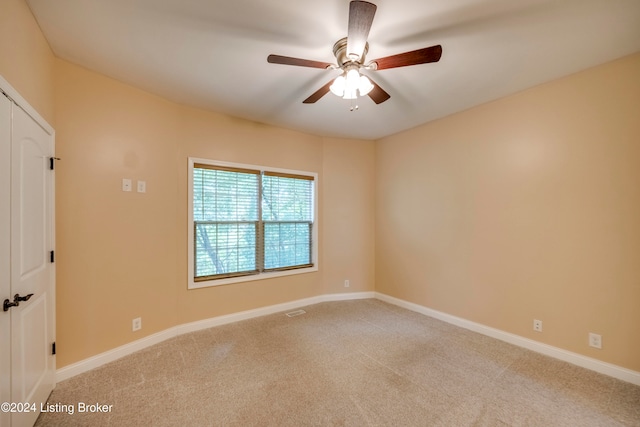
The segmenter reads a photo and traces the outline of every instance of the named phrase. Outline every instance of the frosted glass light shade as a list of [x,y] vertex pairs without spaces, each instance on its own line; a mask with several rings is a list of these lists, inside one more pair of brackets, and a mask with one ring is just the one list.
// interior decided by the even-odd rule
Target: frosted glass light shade
[[343,99],[357,99],[357,88],[347,87],[346,86],[344,93]]
[[360,96],[365,96],[372,90],[374,86],[371,82],[366,76],[362,75],[359,79],[359,90]]
[[346,81],[344,76],[340,75],[342,76],[337,77],[334,82],[330,87],[330,91],[337,96],[338,96],[342,97],[344,93],[345,89],[345,85]]
[[374,87],[370,80],[366,76],[360,75],[357,69],[351,69],[343,75],[338,76],[330,87],[330,91],[337,96],[341,97],[344,99],[357,99],[358,95],[363,96],[367,95]]

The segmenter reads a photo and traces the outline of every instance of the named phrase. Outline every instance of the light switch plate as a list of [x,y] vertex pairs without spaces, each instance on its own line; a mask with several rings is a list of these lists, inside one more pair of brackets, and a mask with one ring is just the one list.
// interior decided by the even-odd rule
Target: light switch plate
[[128,192],[132,191],[132,183],[131,179],[123,178],[122,183],[122,191]]

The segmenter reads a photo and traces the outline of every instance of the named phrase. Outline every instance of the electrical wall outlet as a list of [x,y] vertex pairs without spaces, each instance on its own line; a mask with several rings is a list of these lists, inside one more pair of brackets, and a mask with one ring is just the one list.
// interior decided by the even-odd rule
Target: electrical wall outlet
[[599,349],[602,349],[602,339],[601,335],[593,333],[589,333],[589,346],[592,347]]
[[350,287],[350,282],[348,279],[344,281],[344,287]]
[[533,322],[533,330],[537,332],[542,332],[542,321],[540,320],[534,319]]
[[132,331],[134,331],[134,332],[139,330],[142,328],[142,324],[141,317],[137,317],[139,318],[134,318],[132,321]]
[[146,191],[146,181],[139,180],[138,182],[137,180],[137,192],[140,193],[145,193]]

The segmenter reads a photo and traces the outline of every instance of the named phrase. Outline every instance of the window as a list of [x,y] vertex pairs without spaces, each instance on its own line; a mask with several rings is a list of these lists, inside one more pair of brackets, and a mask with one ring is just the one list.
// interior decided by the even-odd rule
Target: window
[[312,271],[316,271],[317,236],[315,219],[316,199],[315,188],[316,174],[210,161],[199,159],[189,159],[189,180],[190,194],[189,265],[190,287],[194,288]]

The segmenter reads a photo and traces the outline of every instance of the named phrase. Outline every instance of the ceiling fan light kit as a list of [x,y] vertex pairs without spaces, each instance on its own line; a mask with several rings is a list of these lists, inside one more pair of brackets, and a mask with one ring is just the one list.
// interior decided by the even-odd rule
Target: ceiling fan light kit
[[344,99],[356,99],[358,95],[365,96],[373,89],[373,85],[369,79],[365,76],[360,74],[354,66],[336,78],[330,87],[330,91],[337,96],[341,97]]
[[374,60],[365,65],[365,60],[369,47],[367,40],[377,6],[365,1],[355,0],[350,2],[349,15],[348,36],[339,40],[334,44],[333,51],[338,65],[323,62],[270,54],[266,60],[270,63],[317,68],[342,70],[342,74],[319,89],[302,102],[308,104],[315,103],[327,93],[330,92],[344,99],[353,100],[360,96],[369,96],[377,105],[389,99],[390,95],[368,77],[360,73],[361,68],[374,71],[440,61],[442,47],[437,45]]

